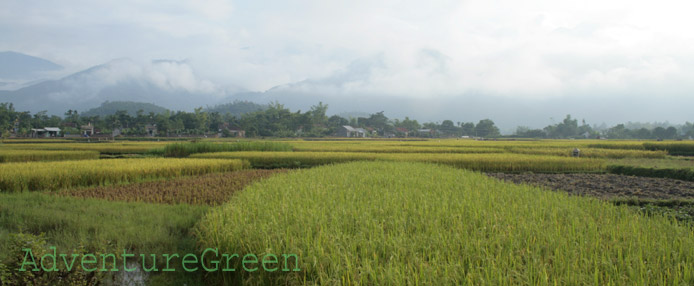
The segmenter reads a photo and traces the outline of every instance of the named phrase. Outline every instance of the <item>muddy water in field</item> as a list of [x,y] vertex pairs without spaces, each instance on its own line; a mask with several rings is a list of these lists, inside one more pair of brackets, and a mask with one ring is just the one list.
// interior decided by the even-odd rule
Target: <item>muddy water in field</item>
[[694,182],[683,181],[671,179],[639,177],[608,174],[518,174],[487,173],[488,176],[507,181],[519,184],[523,183],[533,185],[545,187],[555,190],[562,190],[575,195],[586,195],[604,198],[631,197],[636,197],[642,199],[694,199]]

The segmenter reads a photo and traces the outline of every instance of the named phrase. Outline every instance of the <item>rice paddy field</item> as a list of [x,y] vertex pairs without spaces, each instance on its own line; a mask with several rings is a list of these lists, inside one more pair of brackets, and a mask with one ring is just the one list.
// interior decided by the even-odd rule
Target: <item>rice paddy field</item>
[[[694,285],[694,156],[693,141],[546,140],[486,141],[446,139],[416,140],[239,140],[205,139],[194,141],[81,142],[64,139],[7,139],[0,142],[0,285],[327,285]],[[53,251],[69,254],[114,254],[124,265],[127,253],[147,256],[194,253],[201,257],[206,250],[238,255],[235,259],[198,261],[195,272],[165,259],[130,265],[135,271],[92,272],[58,266],[59,271],[18,271],[28,248],[41,255]],[[146,271],[149,264],[172,271]]]

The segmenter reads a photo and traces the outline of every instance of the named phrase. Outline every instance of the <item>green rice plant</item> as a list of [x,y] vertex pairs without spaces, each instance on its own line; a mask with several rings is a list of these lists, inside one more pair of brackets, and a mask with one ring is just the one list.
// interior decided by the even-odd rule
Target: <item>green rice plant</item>
[[187,157],[192,154],[200,153],[219,152],[252,151],[292,151],[292,146],[286,143],[266,141],[264,142],[257,141],[253,142],[245,141],[244,142],[228,143],[199,142],[179,143],[169,144],[159,149],[151,150],[150,153],[155,154],[162,155],[166,157]]
[[195,154],[190,157],[197,158],[218,158],[241,159],[249,161],[254,168],[286,168],[309,167],[320,165],[357,161],[378,161],[424,162],[441,164],[474,170],[489,172],[545,172],[549,173],[566,172],[599,172],[604,170],[604,161],[599,159],[513,154],[442,154],[432,153],[428,154],[420,153],[405,154],[391,153],[339,152],[222,152],[218,153]]
[[[210,273],[225,283],[283,285],[334,285],[338,284],[361,285],[690,285],[694,283],[694,229],[678,224],[674,219],[660,215],[647,217],[632,209],[591,198],[578,197],[528,186],[507,184],[474,172],[430,164],[395,162],[354,162],[347,164],[325,166],[277,176],[250,186],[235,196],[225,205],[210,212],[197,224],[196,232],[201,248],[219,248],[220,253],[255,253],[260,261],[267,254],[297,254],[298,260],[284,271],[268,272],[262,270],[251,273],[243,271]],[[243,267],[240,258],[232,261],[237,270]]]
[[40,161],[49,161],[72,160],[98,159],[100,154],[94,151],[57,151],[35,150],[0,149],[0,163],[7,162],[17,162]]
[[239,160],[180,159],[166,158],[147,158],[145,159],[121,159],[45,162],[6,163],[0,165],[0,192],[13,192],[47,190],[57,190],[70,187],[104,185],[133,182],[151,179],[166,178],[195,175],[244,169],[249,163]]
[[667,151],[670,155],[677,156],[694,156],[694,142],[682,142],[678,143],[664,142],[655,142],[653,143],[644,143],[643,145],[646,150],[662,150]]
[[[135,202],[116,202],[98,199],[86,199],[56,196],[39,192],[25,192],[23,193],[0,193],[0,233],[6,234],[23,232],[37,234],[44,233],[48,244],[58,248],[58,252],[68,253],[73,249],[83,246],[86,251],[93,253],[97,250],[106,250],[117,253],[122,253],[124,249],[137,253],[175,253],[180,251],[191,252],[196,244],[189,231],[209,208],[208,206],[182,204],[170,205]],[[6,259],[9,235],[0,235],[0,261]]]

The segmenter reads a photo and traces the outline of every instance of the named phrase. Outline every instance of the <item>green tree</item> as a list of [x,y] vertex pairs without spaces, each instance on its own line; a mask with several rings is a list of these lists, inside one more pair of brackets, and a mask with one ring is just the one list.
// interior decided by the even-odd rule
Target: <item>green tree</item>
[[398,122],[398,124],[396,124],[396,127],[399,127],[404,128],[411,132],[416,131],[421,128],[421,126],[418,122],[417,120],[412,120],[408,117],[404,117],[406,118],[402,121]]
[[492,120],[488,119],[484,119],[479,121],[475,127],[476,136],[483,137],[492,137],[499,136],[500,134],[499,130],[495,125],[495,124]]
[[466,123],[461,123],[460,125],[462,133],[462,135],[473,136],[475,135],[475,124],[472,122],[468,122]]
[[325,104],[325,105],[321,102],[318,103],[320,104],[311,106],[310,112],[311,120],[313,124],[324,125],[326,125],[328,121],[328,117],[326,115],[327,110],[329,105]]

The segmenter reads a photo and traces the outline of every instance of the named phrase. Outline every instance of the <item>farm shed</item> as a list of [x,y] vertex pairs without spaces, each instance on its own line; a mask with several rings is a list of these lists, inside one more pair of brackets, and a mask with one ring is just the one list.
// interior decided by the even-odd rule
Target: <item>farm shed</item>
[[223,123],[218,125],[218,136],[221,137],[225,132],[226,136],[233,137],[245,137],[245,130],[242,129],[236,126],[233,126],[228,123]]
[[46,127],[42,128],[33,128],[31,129],[32,133],[32,138],[52,137],[56,137],[60,136],[61,129],[56,127]]
[[366,137],[366,132],[367,131],[362,128],[355,128],[351,126],[348,125],[344,125],[339,128],[337,132],[337,136],[342,137]]
[[227,129],[230,135],[230,136],[237,137],[245,137],[245,130],[243,130],[239,128],[232,127],[232,128]]
[[149,124],[145,126],[146,131],[149,136],[153,137],[157,135],[157,128],[156,124]]
[[81,129],[81,131],[82,135],[89,136],[93,136],[95,133],[94,127],[91,123],[91,122],[86,125],[82,125],[80,129]]

